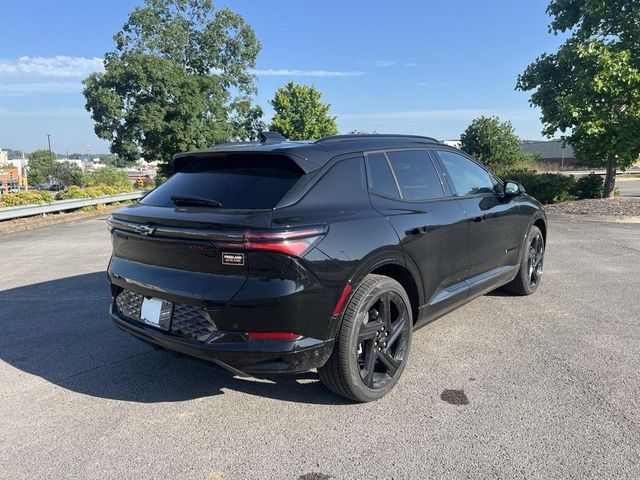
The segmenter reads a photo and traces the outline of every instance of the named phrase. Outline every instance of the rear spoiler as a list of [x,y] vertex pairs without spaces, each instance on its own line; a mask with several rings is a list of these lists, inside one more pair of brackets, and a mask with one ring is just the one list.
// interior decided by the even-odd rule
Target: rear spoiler
[[261,142],[236,142],[221,144],[209,149],[180,153],[173,156],[173,166],[174,172],[178,172],[193,159],[209,158],[213,161],[222,158],[228,159],[233,156],[251,155],[255,158],[264,158],[266,165],[272,156],[285,157],[294,163],[301,172],[308,174],[318,169],[328,162],[330,158],[328,151],[318,142],[297,142],[287,141],[281,134],[274,132],[262,132],[259,137]]
[[196,159],[206,159],[212,162],[227,160],[228,161],[234,158],[251,157],[254,159],[260,159],[260,163],[264,162],[264,166],[272,165],[279,160],[281,163],[284,159],[296,166],[299,171],[304,174],[310,173],[320,168],[329,159],[327,158],[321,165],[302,156],[288,152],[276,151],[264,151],[248,150],[234,151],[232,148],[225,151],[212,151],[214,150],[181,153],[173,156],[173,169],[176,174],[192,161]]

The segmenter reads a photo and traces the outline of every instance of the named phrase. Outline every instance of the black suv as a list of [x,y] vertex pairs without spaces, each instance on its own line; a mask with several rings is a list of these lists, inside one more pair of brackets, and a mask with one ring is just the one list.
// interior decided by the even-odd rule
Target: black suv
[[501,286],[516,294],[532,294],[541,280],[547,227],[544,210],[517,182],[504,182],[461,151],[427,137],[395,135],[361,135],[328,137],[314,142],[290,142],[275,133],[264,133],[259,143],[224,144],[208,150],[176,154],[173,163],[175,174],[138,203],[115,211],[108,221],[114,248],[108,271],[113,299],[111,315],[120,328],[153,345],[214,362],[237,374],[260,376],[318,369],[321,381],[334,392],[357,401],[370,401],[382,397],[396,384],[407,362],[413,331],[478,296]]

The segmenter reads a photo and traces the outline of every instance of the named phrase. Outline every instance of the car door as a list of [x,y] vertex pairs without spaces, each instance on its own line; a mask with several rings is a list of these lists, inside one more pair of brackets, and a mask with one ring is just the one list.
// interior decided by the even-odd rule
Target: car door
[[412,262],[420,270],[424,291],[424,301],[421,310],[421,320],[427,320],[467,300],[468,287],[464,280],[468,273],[468,227],[465,215],[458,201],[449,195],[448,187],[441,179],[428,152],[424,149],[408,149],[366,153],[370,198],[374,208],[386,216],[398,235],[408,262]]
[[487,291],[508,281],[517,268],[522,238],[517,200],[505,198],[502,192],[502,183],[482,166],[469,157],[451,150],[439,149],[435,151],[439,162],[440,171],[465,212],[469,223],[469,263],[468,280],[471,295]]

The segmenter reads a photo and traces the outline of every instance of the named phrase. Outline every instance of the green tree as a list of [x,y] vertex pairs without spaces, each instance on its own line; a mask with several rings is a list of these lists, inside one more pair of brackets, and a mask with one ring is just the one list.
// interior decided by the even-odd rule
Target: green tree
[[516,88],[525,91],[533,91],[530,102],[541,109],[545,135],[552,136],[557,132],[571,132],[566,136],[576,152],[576,160],[588,166],[606,166],[607,173],[605,181],[604,193],[608,198],[614,195],[616,169],[629,167],[640,155],[640,53],[640,2],[636,0],[552,0],[546,11],[552,16],[550,31],[555,34],[563,32],[570,34],[555,54],[543,54],[518,77]]
[[461,135],[461,149],[492,169],[498,175],[502,175],[510,168],[523,161],[531,159],[531,156],[520,150],[520,140],[516,134],[510,122],[501,122],[499,118],[494,116],[490,117],[483,116],[473,120]]
[[131,183],[125,170],[122,170],[111,167],[104,167],[91,172],[86,175],[86,182],[88,186],[103,185],[116,187],[129,188],[131,187]]
[[329,115],[330,104],[321,102],[322,93],[313,86],[300,85],[290,80],[285,86],[280,88],[276,91],[274,99],[270,103],[275,111],[270,129],[280,133],[290,140],[313,140],[337,133],[336,117]]
[[49,182],[52,173],[54,162],[52,162],[52,158],[47,150],[41,149],[35,151],[28,155],[29,162],[28,163],[28,181],[29,185],[35,186],[41,183]]
[[250,138],[257,134],[252,130],[262,113],[261,108],[252,106],[251,97],[255,92],[255,79],[251,72],[260,48],[254,32],[241,16],[226,8],[215,10],[212,0],[146,0],[145,6],[134,9],[120,32],[114,36],[115,51],[106,54],[104,61],[105,72],[92,74],[84,80],[86,107],[95,122],[95,131],[98,136],[111,142],[111,151],[127,163],[141,156],[147,159],[168,161],[175,152],[207,147],[227,140]]
[[64,187],[72,186],[73,185],[82,187],[85,183],[85,177],[84,173],[80,167],[74,163],[66,162],[56,162],[51,169],[51,175],[54,182]]

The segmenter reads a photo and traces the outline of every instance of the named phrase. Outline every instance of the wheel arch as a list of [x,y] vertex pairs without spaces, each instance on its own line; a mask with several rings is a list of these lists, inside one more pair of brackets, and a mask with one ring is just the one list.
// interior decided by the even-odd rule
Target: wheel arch
[[539,217],[535,219],[534,220],[532,225],[537,227],[540,229],[543,236],[544,243],[546,246],[547,236],[547,227],[545,219],[543,217]]
[[416,265],[406,260],[404,256],[399,252],[392,252],[381,256],[376,256],[359,268],[352,278],[352,284],[357,285],[369,274],[383,275],[392,278],[402,285],[406,292],[411,302],[411,309],[414,325],[419,317],[419,308],[424,302],[424,294],[421,275]]

